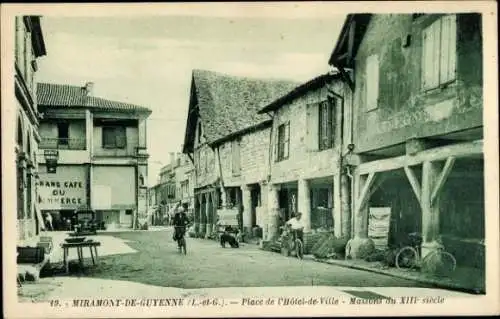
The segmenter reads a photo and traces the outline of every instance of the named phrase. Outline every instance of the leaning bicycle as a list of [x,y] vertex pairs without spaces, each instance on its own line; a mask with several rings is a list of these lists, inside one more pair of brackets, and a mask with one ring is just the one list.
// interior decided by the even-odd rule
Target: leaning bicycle
[[413,270],[425,268],[426,271],[442,275],[449,275],[455,271],[456,267],[456,259],[452,254],[446,251],[439,239],[438,241],[438,245],[422,259],[421,254],[421,248],[422,238],[419,233],[409,233],[410,245],[401,248],[396,255],[395,262],[397,269],[408,269]]

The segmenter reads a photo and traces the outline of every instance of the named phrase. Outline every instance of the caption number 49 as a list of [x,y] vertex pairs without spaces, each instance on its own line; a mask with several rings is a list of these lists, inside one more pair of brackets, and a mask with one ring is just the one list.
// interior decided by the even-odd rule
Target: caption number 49
[[62,306],[59,300],[50,300],[49,304],[50,304],[51,307],[58,307]]

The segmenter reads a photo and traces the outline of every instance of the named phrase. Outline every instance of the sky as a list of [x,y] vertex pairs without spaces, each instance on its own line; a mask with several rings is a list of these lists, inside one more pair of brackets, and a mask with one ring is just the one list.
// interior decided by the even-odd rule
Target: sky
[[148,184],[155,185],[159,168],[169,163],[169,152],[180,152],[185,129],[192,69],[210,70],[228,74],[253,77],[286,79],[304,82],[329,70],[328,60],[338,37],[345,15],[321,8],[314,10],[276,10],[272,11],[254,10],[184,10],[158,14],[120,16],[92,15],[94,17],[50,15],[43,16],[42,25],[47,52],[40,64],[38,81],[82,86],[87,82],[94,82],[94,96],[146,106],[152,110],[147,126],[148,146],[150,154]]

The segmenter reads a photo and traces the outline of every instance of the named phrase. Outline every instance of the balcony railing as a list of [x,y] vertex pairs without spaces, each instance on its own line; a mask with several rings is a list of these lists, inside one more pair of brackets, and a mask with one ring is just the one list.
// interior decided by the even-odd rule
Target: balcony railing
[[43,149],[53,149],[82,150],[86,150],[86,139],[82,138],[78,139],[79,138],[42,138],[38,148]]

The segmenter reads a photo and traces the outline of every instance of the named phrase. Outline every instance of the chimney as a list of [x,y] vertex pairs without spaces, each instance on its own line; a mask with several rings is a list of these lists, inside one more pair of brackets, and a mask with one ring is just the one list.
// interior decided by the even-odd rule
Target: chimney
[[170,158],[170,163],[173,167],[175,159],[175,154],[174,152],[170,152],[169,154]]
[[85,85],[84,89],[87,96],[92,96],[94,83],[92,82],[87,82]]

